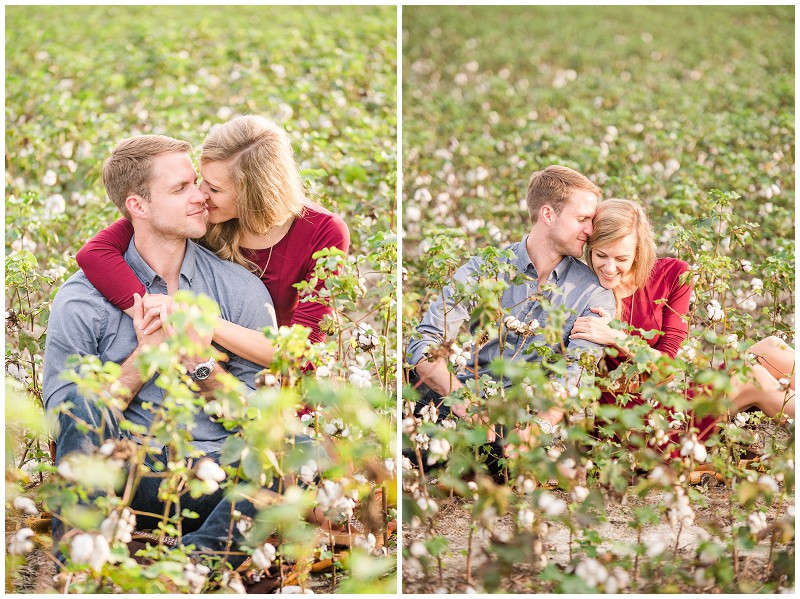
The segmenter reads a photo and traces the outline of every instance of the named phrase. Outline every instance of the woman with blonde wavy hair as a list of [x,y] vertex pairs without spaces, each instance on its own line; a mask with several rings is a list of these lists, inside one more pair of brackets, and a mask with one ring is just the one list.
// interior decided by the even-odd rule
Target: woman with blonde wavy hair
[[[611,320],[615,318],[641,331],[656,330],[662,333],[646,341],[652,349],[673,359],[688,336],[688,324],[684,317],[688,314],[691,291],[690,279],[681,276],[689,270],[687,262],[674,258],[657,258],[652,226],[644,209],[635,202],[624,199],[610,199],[599,203],[593,222],[594,230],[586,245],[585,260],[598,277],[602,286],[613,291],[617,305],[616,314],[611,315],[600,309],[592,309],[599,317],[579,317],[575,323],[570,338],[589,340],[599,344],[616,347],[619,351],[618,357],[605,356],[603,360],[609,373],[623,362],[634,358],[626,353],[625,341],[629,334],[610,326]],[[759,359],[747,376],[740,374],[735,377],[731,408],[734,413],[754,405],[771,417],[781,414],[794,417],[794,350],[776,337],[769,337],[748,348]],[[715,421],[712,416],[694,423],[703,436],[712,431]],[[603,403],[617,403],[613,392],[605,390],[600,398]],[[634,394],[629,406],[642,404],[644,400]],[[787,401],[786,388],[791,390]]]
[[[312,278],[316,261],[311,256],[321,249],[335,247],[346,252],[349,246],[349,231],[341,218],[308,199],[294,158],[289,135],[279,126],[263,116],[247,115],[213,127],[203,144],[200,157],[201,189],[207,196],[208,230],[200,242],[222,258],[243,265],[261,279],[272,296],[278,326],[303,325],[311,329],[310,340],[318,343],[326,338],[319,324],[330,309],[316,302],[300,302],[295,284]],[[161,305],[171,301],[168,296],[145,295],[146,290],[122,257],[130,242],[133,232],[129,221],[121,219],[99,233],[82,248],[76,258],[89,280],[113,304],[131,314],[134,292],[147,298],[145,304],[153,318]],[[262,334],[219,319],[214,332],[214,341],[233,353],[264,366],[271,364],[274,348]],[[160,320],[154,319],[144,332],[149,333],[160,327]]]

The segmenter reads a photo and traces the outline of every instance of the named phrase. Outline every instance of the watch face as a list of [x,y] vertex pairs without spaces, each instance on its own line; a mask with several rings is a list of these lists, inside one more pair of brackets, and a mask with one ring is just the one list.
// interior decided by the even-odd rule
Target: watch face
[[211,368],[205,365],[201,365],[195,370],[192,376],[198,380],[204,380],[209,376],[211,372]]

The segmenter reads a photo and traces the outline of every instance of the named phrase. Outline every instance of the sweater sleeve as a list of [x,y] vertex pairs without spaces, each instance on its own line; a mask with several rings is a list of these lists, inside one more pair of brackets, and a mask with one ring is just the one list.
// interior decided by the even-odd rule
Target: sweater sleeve
[[689,312],[689,308],[692,286],[690,281],[684,284],[680,282],[680,276],[690,268],[684,261],[675,260],[668,273],[664,273],[657,295],[653,300],[663,299],[667,300],[663,307],[662,335],[654,346],[657,350],[674,358],[683,342],[688,338],[688,324],[682,319]]
[[133,306],[133,293],[145,294],[144,286],[124,259],[124,254],[128,247],[133,236],[133,225],[126,219],[120,219],[90,239],[76,255],[77,262],[92,285],[116,307],[123,310]]
[[[316,238],[311,255],[324,248],[336,247],[346,253],[349,249],[350,235],[346,224],[338,215],[333,215],[329,218],[324,220]],[[331,309],[327,306],[315,302],[301,301],[297,304],[289,325],[297,324],[311,328],[310,341],[316,343],[324,341],[327,336],[320,330],[320,324],[324,316],[331,313]],[[309,282],[314,275],[316,261],[309,257],[306,273],[305,280]],[[317,291],[324,288],[325,280],[320,280],[316,287]]]

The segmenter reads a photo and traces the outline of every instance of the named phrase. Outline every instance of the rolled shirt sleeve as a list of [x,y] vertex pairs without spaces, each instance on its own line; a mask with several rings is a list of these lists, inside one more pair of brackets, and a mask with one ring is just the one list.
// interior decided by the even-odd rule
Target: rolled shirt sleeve
[[[439,345],[446,339],[455,339],[464,322],[469,321],[471,306],[464,306],[462,302],[454,302],[454,291],[452,285],[448,285],[443,288],[442,293],[434,300],[426,312],[417,330],[421,337],[409,341],[407,352],[408,362],[413,365],[418,364],[423,358],[427,347]],[[465,283],[473,281],[477,278],[482,262],[478,257],[472,257],[468,262],[457,270],[453,277],[455,281]]]

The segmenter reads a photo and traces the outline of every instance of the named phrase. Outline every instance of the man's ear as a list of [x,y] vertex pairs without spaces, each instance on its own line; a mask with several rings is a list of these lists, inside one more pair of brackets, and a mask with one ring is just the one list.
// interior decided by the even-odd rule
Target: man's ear
[[148,202],[138,195],[134,194],[127,197],[125,203],[126,208],[131,216],[142,217],[146,217],[147,213],[147,207],[145,206]]
[[546,204],[540,208],[539,219],[543,221],[544,223],[549,225],[552,224],[555,216],[555,212],[552,206]]

